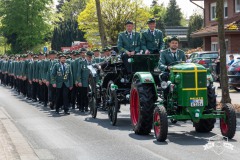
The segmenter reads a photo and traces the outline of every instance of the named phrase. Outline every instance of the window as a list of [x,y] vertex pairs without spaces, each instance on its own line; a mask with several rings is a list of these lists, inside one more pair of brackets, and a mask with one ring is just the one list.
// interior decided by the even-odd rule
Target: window
[[210,15],[211,13],[210,17],[211,15],[210,19],[211,21],[215,20],[216,16],[216,3],[211,3],[210,8]]
[[236,14],[238,12],[240,12],[240,0],[235,0],[235,10]]
[[227,18],[228,16],[228,4],[226,0],[224,3],[224,18]]
[[216,42],[212,42],[211,45],[211,51],[218,51],[218,43]]

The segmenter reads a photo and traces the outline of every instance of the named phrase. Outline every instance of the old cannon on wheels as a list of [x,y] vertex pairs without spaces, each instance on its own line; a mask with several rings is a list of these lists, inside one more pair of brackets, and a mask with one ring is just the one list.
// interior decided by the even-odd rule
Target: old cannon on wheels
[[[107,111],[109,119],[112,125],[116,125],[117,121],[117,116],[121,105],[124,105],[129,104],[130,100],[130,93],[132,81],[133,77],[136,72],[154,72],[154,69],[157,68],[158,63],[159,59],[159,55],[134,55],[128,58],[128,60],[130,64],[130,72],[127,71],[125,66],[123,62],[115,59],[116,60],[109,60],[109,63],[104,65],[104,67],[101,66],[101,72],[99,77],[101,77],[96,85],[96,97],[97,105],[102,104],[104,109],[105,107]],[[155,77],[157,82],[158,78],[157,77],[159,73],[155,72],[157,73]],[[146,76],[146,81],[147,83],[148,79]]]

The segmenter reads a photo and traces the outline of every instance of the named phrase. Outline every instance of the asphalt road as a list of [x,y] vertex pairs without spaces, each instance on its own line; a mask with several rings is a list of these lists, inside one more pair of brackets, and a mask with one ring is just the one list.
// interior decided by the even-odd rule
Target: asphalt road
[[[156,141],[153,135],[153,130],[150,136],[143,136],[135,135],[131,127],[129,112],[129,106],[122,106],[121,112],[116,126],[111,126],[105,112],[98,112],[97,119],[92,119],[90,115],[81,113],[77,111],[72,111],[70,116],[61,115],[57,116],[47,108],[45,108],[37,103],[32,103],[19,96],[13,91],[4,87],[0,86],[0,108],[2,106],[20,132],[25,138],[39,159],[45,160],[46,159],[73,160],[160,160],[170,159],[179,160],[201,160],[205,159],[210,160],[239,160],[240,156],[240,121],[238,118],[237,131],[234,139],[228,141],[229,144],[233,145],[233,149],[220,146],[220,148],[215,148],[204,150],[204,146],[208,143],[210,137],[220,134],[219,121],[217,121],[215,128],[211,133],[204,134],[196,133],[190,122],[180,122],[175,125],[170,124],[169,127],[168,139],[164,144]],[[221,149],[225,149],[222,154],[217,154]]]

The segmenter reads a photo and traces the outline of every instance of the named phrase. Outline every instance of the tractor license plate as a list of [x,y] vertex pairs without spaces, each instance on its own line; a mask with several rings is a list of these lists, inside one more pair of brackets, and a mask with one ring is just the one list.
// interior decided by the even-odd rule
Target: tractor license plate
[[190,99],[190,103],[191,107],[199,106],[203,106],[203,99]]

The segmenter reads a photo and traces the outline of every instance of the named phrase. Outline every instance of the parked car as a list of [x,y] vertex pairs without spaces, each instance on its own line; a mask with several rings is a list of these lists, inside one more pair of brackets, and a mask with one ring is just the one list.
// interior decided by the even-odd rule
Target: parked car
[[210,69],[212,75],[214,79],[214,81],[217,81],[218,79],[218,75],[216,73],[216,66],[217,64],[215,62],[218,57],[219,57],[219,53],[216,51],[204,51],[200,52],[195,52],[191,54],[188,60],[188,62],[192,63],[196,63],[200,64],[209,69]]
[[195,52],[191,54],[189,58],[189,62],[193,63],[197,63],[202,65],[207,68],[209,68],[212,63],[214,63],[217,58],[218,58],[219,54],[218,52],[214,51],[204,51],[202,52]]
[[229,86],[233,87],[236,91],[240,92],[240,59],[237,59],[228,69],[229,85]]

